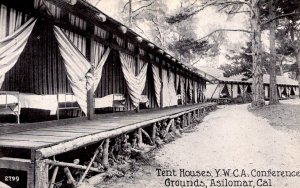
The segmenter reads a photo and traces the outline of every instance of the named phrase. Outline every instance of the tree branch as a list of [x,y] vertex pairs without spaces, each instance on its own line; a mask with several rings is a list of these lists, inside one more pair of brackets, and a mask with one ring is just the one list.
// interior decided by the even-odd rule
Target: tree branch
[[134,13],[144,8],[146,8],[152,5],[155,1],[156,0],[153,1],[150,3],[146,5],[142,6],[137,9],[131,12]]
[[237,11],[235,12],[227,12],[227,14],[233,14],[246,13],[252,13],[249,11]]
[[267,24],[275,20],[285,17],[295,15],[300,15],[300,12],[292,12],[294,13],[290,13],[279,15],[275,17],[274,18],[267,21],[261,24],[263,25]]
[[132,23],[144,34],[144,36],[150,41],[149,37],[147,36],[143,29],[141,29],[136,23]]
[[125,12],[126,6],[129,5],[129,0],[124,6],[122,12]]
[[215,33],[224,31],[237,32],[243,32],[251,34],[252,32],[248,30],[238,29],[218,29],[212,32],[197,40],[198,41],[204,40],[203,39],[208,37],[214,34]]

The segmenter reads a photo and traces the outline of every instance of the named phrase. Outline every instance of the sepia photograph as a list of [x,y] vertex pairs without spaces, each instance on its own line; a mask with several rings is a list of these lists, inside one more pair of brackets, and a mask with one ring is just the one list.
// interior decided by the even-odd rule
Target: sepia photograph
[[202,188],[300,188],[300,0],[0,0],[0,188]]

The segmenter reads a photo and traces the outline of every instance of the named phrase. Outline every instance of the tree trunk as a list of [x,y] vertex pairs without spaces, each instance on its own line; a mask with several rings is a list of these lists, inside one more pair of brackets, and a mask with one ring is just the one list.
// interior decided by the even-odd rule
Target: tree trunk
[[129,0],[129,28],[132,28],[132,0]]
[[[298,80],[299,88],[300,86],[300,48],[297,46],[299,46],[297,40],[295,36],[294,29],[295,24],[296,24],[294,20],[292,23],[293,24],[293,28],[290,30],[291,40],[292,38],[292,43],[294,50],[294,54],[296,61],[297,66],[296,73],[296,79]],[[299,97],[300,99],[300,94]]]
[[[277,91],[276,72],[276,59],[275,40],[275,36],[276,24],[275,20],[273,20],[270,24],[270,39],[269,37],[270,43],[270,82],[269,86],[270,92],[270,98],[269,105],[279,104],[279,100],[277,95]],[[275,16],[275,5],[274,0],[270,0],[269,3],[269,8],[270,20],[274,19]]]
[[[297,69],[296,72],[296,77],[298,81],[299,87],[300,89],[300,49],[297,49],[296,52],[295,56],[296,56]],[[300,99],[300,94],[299,97]]]
[[262,58],[261,51],[262,53],[261,34],[261,28],[259,16],[260,15],[259,6],[258,7],[259,0],[252,0],[251,3],[251,9],[252,7],[251,16],[252,40],[252,50],[253,56],[252,54],[253,62],[253,77],[252,88],[253,100],[251,106],[255,108],[255,107],[259,107],[264,106],[264,92],[263,83],[262,62]]

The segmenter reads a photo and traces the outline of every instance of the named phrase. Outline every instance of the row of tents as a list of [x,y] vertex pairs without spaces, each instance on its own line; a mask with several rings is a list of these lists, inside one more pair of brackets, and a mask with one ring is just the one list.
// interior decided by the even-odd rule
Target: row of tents
[[[207,100],[224,99],[230,98],[232,99],[236,98],[240,95],[247,94],[251,94],[252,90],[251,85],[252,87],[252,79],[245,79],[244,75],[239,75],[228,77],[224,77],[224,71],[219,69],[206,67],[200,67],[200,71],[211,76],[211,83],[208,83],[206,87],[205,96]],[[282,99],[294,98],[299,96],[299,85],[297,81],[284,76],[277,76],[276,81],[277,79],[277,89],[279,98]],[[270,81],[270,75],[264,73],[263,78],[265,99],[268,100],[270,96],[270,89],[269,85]]]

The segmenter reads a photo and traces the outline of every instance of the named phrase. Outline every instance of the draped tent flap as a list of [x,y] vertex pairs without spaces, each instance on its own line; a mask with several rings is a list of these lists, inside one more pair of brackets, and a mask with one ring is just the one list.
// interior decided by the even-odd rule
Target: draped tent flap
[[220,83],[219,86],[219,91],[218,95],[220,95],[225,86],[225,84]]
[[232,86],[232,90],[233,96],[231,97],[236,98],[238,94],[238,85],[237,84],[233,84]]
[[267,86],[265,86],[264,89],[265,96],[266,98],[269,97],[269,87]]
[[160,102],[161,90],[161,81],[159,73],[159,68],[156,66],[152,64],[152,70],[154,82],[155,95],[157,104],[159,108],[161,106]]
[[169,99],[169,106],[172,106],[177,105],[177,97],[175,87],[175,78],[174,73],[170,72],[169,77],[168,83]]
[[180,75],[176,74],[176,83],[175,87],[176,93],[178,89],[180,84]]
[[5,74],[15,65],[24,49],[27,43],[29,37],[33,29],[36,22],[37,21],[33,18],[29,20],[22,26],[10,35],[2,39],[0,39],[0,87],[1,89],[4,80]]
[[182,103],[185,103],[185,78],[184,80],[181,76],[180,83],[180,88],[181,92],[180,90],[182,101]]
[[[121,65],[123,74],[126,81],[129,95],[132,102],[135,107],[138,107],[140,102],[142,93],[145,87],[146,81],[148,63],[144,63],[137,76],[135,74],[135,69],[137,69],[136,65],[135,64],[135,58],[131,56],[121,52],[119,52],[120,54]],[[138,62],[141,63],[143,62]]]
[[299,96],[299,87],[295,87],[295,95]]
[[242,95],[243,93],[244,95],[244,89],[243,85],[239,85],[239,87]]
[[189,96],[192,101],[193,98],[193,88],[192,83],[189,79],[188,86]]
[[163,107],[169,106],[170,102],[169,93],[169,88],[168,90],[169,85],[169,81],[167,73],[168,72],[164,69],[162,69],[162,78],[163,86],[162,90],[163,88],[162,94],[163,92]]
[[280,86],[276,87],[278,88],[279,96],[282,97],[282,93],[284,89],[284,87]]
[[58,27],[54,25],[54,33],[59,45],[59,49],[64,61],[63,60],[67,73],[68,79],[70,83],[73,92],[75,96],[80,107],[85,114],[87,113],[87,90],[86,86],[87,82],[86,76],[89,71],[91,67],[91,66],[89,62],[84,56],[72,43],[67,37],[63,31]]
[[110,53],[111,50],[108,46],[105,51],[105,49],[104,45],[101,44],[95,41],[94,40],[94,44],[93,48],[95,56],[94,61],[92,63],[94,67],[94,93],[96,90],[98,85],[99,85],[102,75],[102,73],[103,67]]
[[233,97],[232,94],[232,85],[230,84],[226,84],[228,90],[229,96]]
[[291,90],[291,88],[289,87],[286,88],[287,94],[287,96],[290,96]]
[[195,85],[194,93],[195,99],[195,103],[198,103],[198,86],[196,81],[194,81],[194,87]]

